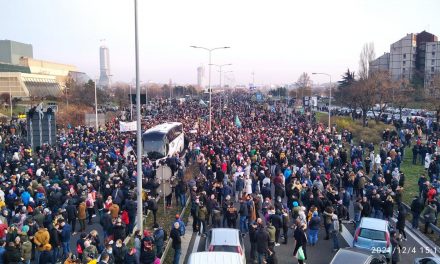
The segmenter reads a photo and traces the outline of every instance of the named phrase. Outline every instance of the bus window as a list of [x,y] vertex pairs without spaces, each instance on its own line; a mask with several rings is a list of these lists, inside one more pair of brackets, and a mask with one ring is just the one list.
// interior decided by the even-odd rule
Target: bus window
[[166,156],[166,151],[164,147],[165,143],[164,136],[163,134],[155,133],[151,133],[147,134],[143,134],[143,152],[149,157],[153,159],[159,159]]

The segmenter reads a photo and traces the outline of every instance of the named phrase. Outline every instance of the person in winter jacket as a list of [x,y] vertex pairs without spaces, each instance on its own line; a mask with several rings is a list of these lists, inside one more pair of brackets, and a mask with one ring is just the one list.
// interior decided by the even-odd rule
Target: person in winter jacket
[[316,244],[318,240],[318,234],[320,226],[321,220],[317,211],[314,211],[312,215],[312,217],[309,222],[309,242],[311,246],[317,245]]
[[258,225],[258,230],[256,233],[257,246],[258,260],[258,264],[265,263],[269,248],[270,238],[268,231],[263,227],[261,221]]
[[[428,204],[423,212],[425,223],[424,233],[426,234],[431,223],[435,223],[436,219],[437,212],[437,208],[433,201],[428,201]],[[431,229],[431,233],[433,233],[433,232]]]
[[100,220],[100,223],[103,229],[104,236],[104,240],[105,239],[110,235],[113,233],[113,227],[112,218],[108,209],[103,209],[103,214]]
[[268,222],[267,228],[266,229],[269,235],[269,243],[268,245],[269,249],[273,251],[275,245],[276,229],[272,224],[271,222]]
[[423,200],[421,197],[417,196],[415,196],[411,204],[412,222],[412,228],[417,229],[419,226],[419,221],[420,215],[422,212],[424,208]]
[[181,253],[181,240],[179,228],[179,223],[177,222],[175,222],[173,228],[170,233],[170,238],[172,238],[172,247],[174,250],[174,257],[173,264],[179,264],[180,257]]
[[86,203],[83,201],[79,204],[78,209],[78,214],[77,214],[80,225],[80,232],[84,232],[85,230],[86,212],[87,206],[86,208]]
[[393,264],[400,262],[400,253],[402,246],[401,248],[400,242],[395,231],[393,229],[390,233],[390,239],[393,250],[394,249],[392,253],[391,262]]
[[89,261],[98,257],[98,252],[95,246],[90,243],[90,241],[86,240],[84,243],[84,248],[82,256],[82,262],[83,264],[87,264]]
[[161,227],[157,224],[153,225],[154,231],[153,235],[154,239],[154,243],[156,247],[156,256],[160,258],[162,255],[162,251],[164,243],[165,236],[165,232],[162,227]]
[[[21,236],[22,245],[21,248],[21,254],[23,258],[23,262],[26,263],[30,263],[32,256],[32,244],[29,240],[27,236],[28,235],[25,235]],[[2,263],[1,260],[0,263]]]
[[125,261],[125,257],[128,251],[127,247],[124,245],[123,244],[121,239],[118,239],[115,244],[113,248],[114,263],[117,264],[123,264]]
[[340,226],[338,218],[336,214],[333,214],[331,217],[332,223],[330,228],[330,232],[333,242],[333,251],[335,251],[339,250],[339,244],[338,235],[340,230],[339,229]]
[[397,219],[396,228],[399,232],[399,233],[403,238],[403,240],[406,240],[405,225],[406,218],[407,212],[403,204],[399,204],[398,207],[398,215]]

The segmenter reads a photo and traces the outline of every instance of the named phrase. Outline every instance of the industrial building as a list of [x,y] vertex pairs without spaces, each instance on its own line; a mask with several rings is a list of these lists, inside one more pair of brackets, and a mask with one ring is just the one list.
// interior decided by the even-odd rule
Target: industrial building
[[32,59],[33,53],[31,45],[8,40],[4,40],[0,42],[0,94],[4,93],[11,94],[11,97],[27,98],[32,97],[56,97],[60,96],[65,88],[68,78],[73,78],[76,80],[86,80],[90,79],[86,74],[79,72],[75,66],[42,60]]

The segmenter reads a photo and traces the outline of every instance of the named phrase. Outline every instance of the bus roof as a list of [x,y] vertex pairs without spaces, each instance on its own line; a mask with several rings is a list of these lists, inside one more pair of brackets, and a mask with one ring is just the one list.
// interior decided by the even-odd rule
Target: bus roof
[[145,131],[145,133],[149,133],[154,132],[162,133],[166,134],[171,129],[176,126],[182,125],[182,123],[178,122],[166,122],[151,128]]

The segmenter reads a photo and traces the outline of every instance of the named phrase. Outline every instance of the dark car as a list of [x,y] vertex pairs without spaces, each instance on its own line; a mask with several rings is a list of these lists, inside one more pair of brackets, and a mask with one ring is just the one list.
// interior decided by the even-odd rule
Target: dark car
[[354,248],[345,248],[339,250],[333,258],[330,264],[345,264],[349,263],[364,264],[381,264],[388,263],[384,255],[378,254],[373,254],[369,251],[364,249]]

